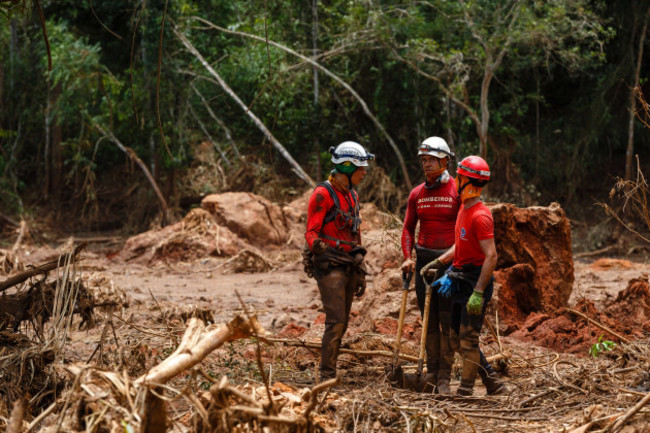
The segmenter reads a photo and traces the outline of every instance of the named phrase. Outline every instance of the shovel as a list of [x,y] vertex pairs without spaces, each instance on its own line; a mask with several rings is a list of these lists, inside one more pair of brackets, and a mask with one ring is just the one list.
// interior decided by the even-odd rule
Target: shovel
[[394,350],[392,363],[389,370],[387,371],[390,382],[393,386],[403,388],[404,386],[404,373],[402,367],[398,362],[401,345],[401,341],[404,321],[406,308],[407,298],[410,282],[414,272],[402,272],[403,288],[398,325],[396,336],[396,341]]
[[424,313],[422,324],[422,332],[419,351],[418,366],[415,374],[412,373],[404,374],[404,388],[418,392],[431,393],[435,388],[435,379],[432,374],[425,374],[423,369],[424,365],[425,347],[428,328],[429,312],[433,287],[433,281],[430,285],[423,276],[426,285]]

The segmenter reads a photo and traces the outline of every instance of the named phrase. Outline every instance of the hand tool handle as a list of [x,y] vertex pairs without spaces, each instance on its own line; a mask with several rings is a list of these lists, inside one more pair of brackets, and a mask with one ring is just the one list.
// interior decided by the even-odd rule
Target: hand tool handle
[[398,325],[396,337],[396,343],[393,356],[393,365],[397,364],[399,353],[401,346],[401,340],[403,328],[406,307],[407,297],[409,289],[409,284],[411,280],[413,273],[411,272],[406,272],[402,274],[403,282],[403,288]]
[[418,375],[421,375],[423,371],[423,367],[425,351],[425,347],[428,328],[429,312],[431,300],[432,291],[433,291],[432,285],[428,284],[426,290],[426,295],[425,302],[422,325],[422,331],[418,363],[418,369],[417,371]]

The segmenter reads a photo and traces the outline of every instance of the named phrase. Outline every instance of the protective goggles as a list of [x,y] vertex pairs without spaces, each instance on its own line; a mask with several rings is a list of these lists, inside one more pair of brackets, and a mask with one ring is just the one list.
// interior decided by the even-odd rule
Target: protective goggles
[[343,158],[350,158],[355,159],[361,161],[367,161],[374,160],[375,155],[365,151],[366,155],[360,155],[357,153],[336,153],[333,145],[329,150],[333,157],[338,159]]
[[490,171],[482,170],[477,170],[463,165],[459,165],[458,167],[459,171],[460,169],[465,170],[468,172],[473,173],[477,175],[482,176],[489,178],[490,176]]
[[419,147],[419,153],[437,152],[445,154],[451,158],[454,158],[454,154],[443,149],[424,144]]

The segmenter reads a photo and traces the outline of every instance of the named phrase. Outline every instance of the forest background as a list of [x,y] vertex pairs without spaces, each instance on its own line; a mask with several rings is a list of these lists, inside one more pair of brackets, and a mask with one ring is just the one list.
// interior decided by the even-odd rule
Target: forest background
[[121,231],[134,232],[183,215],[208,192],[251,191],[280,202],[292,200],[329,171],[329,147],[345,140],[357,140],[378,157],[362,189],[362,199],[376,202],[383,210],[402,214],[409,188],[424,180],[416,157],[418,145],[427,136],[440,135],[449,141],[459,158],[476,153],[486,157],[495,176],[489,188],[489,199],[525,206],[559,202],[571,218],[588,221],[606,215],[595,203],[606,200],[617,178],[636,179],[638,169],[648,173],[650,131],[635,114],[648,87],[647,35],[650,6],[646,1],[529,0],[389,1],[294,1],[170,0],[163,2],[108,0],[100,2],[1,0],[0,29],[0,214],[5,218],[29,217],[46,219],[63,230]]

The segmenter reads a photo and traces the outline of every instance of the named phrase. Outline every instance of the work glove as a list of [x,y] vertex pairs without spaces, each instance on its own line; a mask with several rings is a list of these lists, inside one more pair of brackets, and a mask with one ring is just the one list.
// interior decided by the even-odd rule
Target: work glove
[[451,294],[453,282],[449,276],[445,274],[444,276],[437,280],[433,284],[433,289],[437,288],[437,293],[445,298],[450,298]]
[[480,315],[482,310],[483,304],[483,293],[478,291],[474,290],[468,301],[466,307],[469,315]]
[[312,246],[312,250],[314,253],[319,255],[324,254],[328,247],[328,246],[322,239],[318,238],[313,242]]
[[426,277],[431,278],[436,276],[437,270],[443,267],[444,266],[440,260],[439,259],[435,259],[426,265],[421,269],[420,274],[422,277]]

